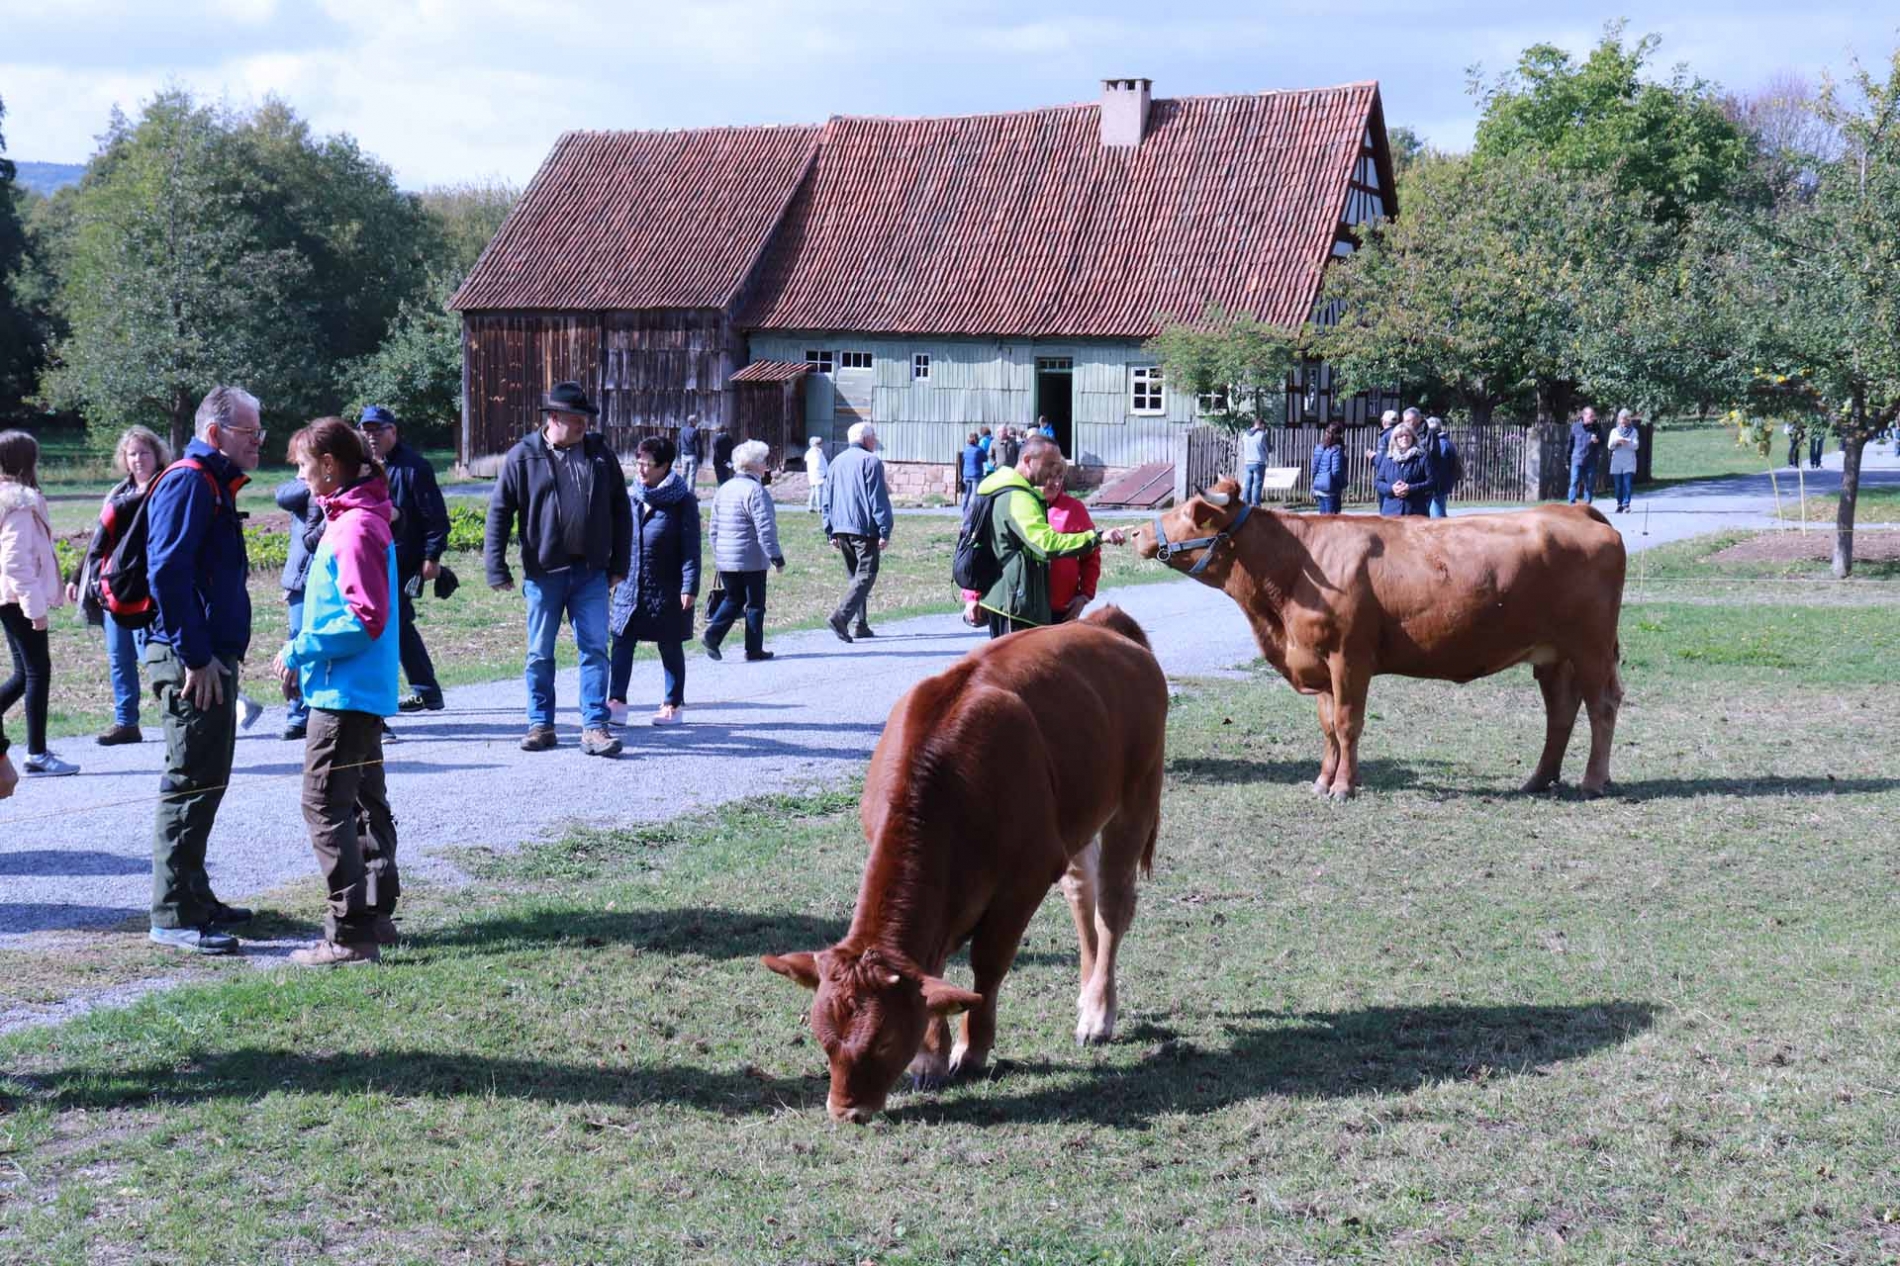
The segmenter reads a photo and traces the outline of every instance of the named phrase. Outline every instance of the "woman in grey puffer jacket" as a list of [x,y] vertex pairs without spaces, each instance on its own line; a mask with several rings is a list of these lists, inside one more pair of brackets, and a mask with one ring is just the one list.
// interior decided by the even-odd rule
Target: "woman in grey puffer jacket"
[[785,561],[778,542],[775,506],[762,481],[770,449],[760,441],[746,441],[733,449],[734,476],[720,485],[712,507],[710,531],[714,564],[719,573],[724,598],[710,610],[702,644],[711,659],[721,659],[720,644],[743,611],[746,661],[761,661],[773,658],[763,647],[767,564],[783,572]]

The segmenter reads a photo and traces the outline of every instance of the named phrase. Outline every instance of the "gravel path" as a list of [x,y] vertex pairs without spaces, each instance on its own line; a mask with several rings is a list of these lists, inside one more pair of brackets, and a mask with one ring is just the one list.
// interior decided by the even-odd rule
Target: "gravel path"
[[[448,710],[395,721],[403,740],[387,750],[390,786],[410,876],[427,881],[433,856],[453,845],[513,846],[578,821],[595,825],[656,820],[760,793],[828,784],[855,775],[871,752],[890,707],[911,683],[950,664],[982,640],[953,616],[931,616],[884,624],[876,640],[845,647],[824,630],[773,636],[777,659],[764,665],[689,659],[687,724],[675,729],[629,728],[627,753],[617,762],[586,758],[577,751],[576,672],[559,674],[563,748],[543,755],[519,752],[524,692],[518,679],[448,690]],[[85,768],[77,778],[24,781],[19,794],[0,805],[0,946],[27,934],[106,926],[145,912],[149,898],[149,842],[161,749],[153,724],[144,745],[106,750],[72,739],[61,746]],[[210,848],[210,868],[221,896],[230,901],[316,875],[297,804],[302,745],[279,741],[282,709],[272,709],[238,744],[234,775]],[[1182,581],[1117,590],[1110,595],[1146,626],[1170,675],[1206,674],[1251,661],[1257,652],[1237,608],[1217,591]],[[1636,513],[1610,516],[1635,550],[1724,527],[1772,525],[1773,496],[1765,475],[1710,481],[1638,499]],[[658,663],[637,663],[630,693],[640,716],[660,694]],[[1868,484],[1900,482],[1900,463],[1887,456],[1867,477]],[[1834,470],[1810,478],[1810,493],[1837,488],[1839,455],[1830,455]]]

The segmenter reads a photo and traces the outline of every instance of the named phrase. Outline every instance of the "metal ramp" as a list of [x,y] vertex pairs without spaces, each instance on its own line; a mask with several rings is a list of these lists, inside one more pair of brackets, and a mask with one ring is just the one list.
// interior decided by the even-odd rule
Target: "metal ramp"
[[1104,485],[1088,503],[1092,509],[1155,509],[1171,501],[1174,494],[1174,465],[1170,462],[1157,462],[1143,465]]

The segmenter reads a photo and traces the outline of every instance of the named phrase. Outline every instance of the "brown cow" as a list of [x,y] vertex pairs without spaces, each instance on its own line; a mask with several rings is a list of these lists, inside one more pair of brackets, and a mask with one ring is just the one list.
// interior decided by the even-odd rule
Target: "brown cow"
[[[1078,1042],[1109,1041],[1116,1017],[1115,965],[1119,944],[1134,917],[1136,869],[1150,870],[1159,819],[1168,699],[1165,679],[1138,624],[1119,609],[1107,606],[1082,621],[1018,632],[980,648],[946,671],[916,684],[894,707],[869,765],[860,820],[871,847],[852,924],[844,939],[829,950],[763,957],[768,968],[815,991],[810,1024],[829,1061],[831,1117],[864,1124],[880,1109],[907,1062],[920,1087],[983,1068],[994,1042],[998,991],[1024,931],[1052,884],[1061,879],[1076,924],[1081,958]],[[940,978],[947,958],[967,940],[975,989],[959,989]],[[947,1017],[967,1011],[953,1048]]]
[[[1540,791],[1556,783],[1580,703],[1588,710],[1593,740],[1581,790],[1599,795],[1609,782],[1611,744],[1620,701],[1618,624],[1627,561],[1621,535],[1589,506],[1549,506],[1518,512],[1439,519],[1294,514],[1257,510],[1243,515],[1234,480],[1227,479],[1133,533],[1135,548],[1228,593],[1245,612],[1264,656],[1301,693],[1316,696],[1325,749],[1314,792],[1344,799],[1358,786],[1357,750],[1370,680],[1381,673],[1464,682],[1530,663],[1545,701],[1547,728],[1544,750],[1523,791]],[[1166,555],[1157,542],[1157,526],[1166,539]]]

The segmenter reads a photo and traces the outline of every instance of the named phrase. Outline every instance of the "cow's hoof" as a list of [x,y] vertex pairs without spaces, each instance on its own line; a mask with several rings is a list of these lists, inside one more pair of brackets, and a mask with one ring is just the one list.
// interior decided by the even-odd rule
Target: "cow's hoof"
[[1534,777],[1521,785],[1520,794],[1538,794],[1553,789],[1557,784],[1557,780],[1553,778],[1540,778]]
[[1331,789],[1331,785],[1329,781],[1323,777],[1316,780],[1313,786],[1313,793],[1317,796],[1325,796],[1329,794]]
[[1077,1044],[1083,1046],[1105,1045],[1112,1040],[1114,1025],[1114,1015],[1110,1013],[1094,1017],[1085,1017],[1079,1022],[1075,1032]]
[[954,1047],[949,1062],[949,1070],[951,1077],[966,1078],[982,1075],[987,1063],[987,1053],[973,1051],[967,1047],[959,1045]]
[[1583,784],[1578,787],[1582,798],[1591,800],[1600,799],[1606,794],[1607,787],[1603,786],[1592,786],[1588,784]]
[[912,1072],[910,1076],[911,1088],[914,1092],[928,1092],[942,1089],[947,1083],[947,1078],[944,1074],[936,1072]]
[[1330,798],[1336,802],[1341,802],[1353,798],[1356,794],[1357,788],[1350,785],[1341,786],[1336,785],[1329,790]]

